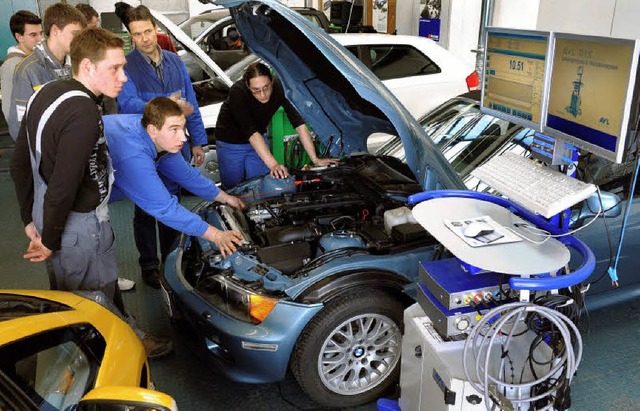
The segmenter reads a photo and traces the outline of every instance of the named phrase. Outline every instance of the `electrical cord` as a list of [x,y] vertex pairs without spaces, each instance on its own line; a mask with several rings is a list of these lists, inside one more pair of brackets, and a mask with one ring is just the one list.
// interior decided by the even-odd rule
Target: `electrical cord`
[[[584,229],[596,221],[599,216],[603,213],[602,206],[601,206],[597,213],[588,223],[581,226],[576,229],[560,234],[552,234],[548,231],[525,223],[519,223],[518,227],[522,228],[529,233],[536,235],[543,236],[544,240],[536,240],[526,236],[522,233],[505,226],[506,229],[521,238],[531,243],[540,245],[552,238],[558,238],[574,234]],[[599,199],[600,197],[600,189],[596,186]]]
[[[518,409],[549,398],[545,406],[536,409],[549,410],[558,405],[570,404],[569,386],[580,362],[582,354],[582,342],[578,329],[567,316],[553,309],[527,302],[517,302],[500,306],[485,314],[470,332],[465,344],[463,354],[463,366],[466,379],[477,391],[483,393],[488,411],[495,405],[503,409],[508,405]],[[526,381],[521,377],[520,383],[507,382],[504,374],[506,357],[511,362],[517,344],[515,334],[519,324],[526,324],[525,319],[532,313],[548,321],[554,328],[554,345],[547,373],[539,377],[533,376]],[[543,350],[546,345],[535,340],[530,344],[529,359],[537,352]],[[489,364],[496,364],[495,356],[499,354],[500,358],[497,374],[489,368]],[[501,348],[497,354],[496,346]],[[564,349],[558,350],[558,345]]]

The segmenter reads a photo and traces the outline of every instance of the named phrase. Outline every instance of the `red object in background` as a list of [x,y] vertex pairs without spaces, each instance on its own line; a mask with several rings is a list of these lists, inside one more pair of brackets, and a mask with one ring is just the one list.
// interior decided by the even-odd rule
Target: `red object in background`
[[158,44],[162,49],[173,52],[173,53],[177,54],[177,51],[171,40],[171,38],[167,35],[163,33],[157,33],[157,40]]
[[465,78],[468,89],[468,91],[477,90],[479,89],[480,82],[478,74],[475,71]]

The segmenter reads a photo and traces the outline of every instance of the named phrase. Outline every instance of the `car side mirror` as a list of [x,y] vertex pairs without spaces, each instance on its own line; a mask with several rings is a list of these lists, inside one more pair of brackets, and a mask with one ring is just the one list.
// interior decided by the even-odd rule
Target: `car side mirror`
[[135,409],[137,411],[178,411],[177,405],[172,397],[164,393],[157,391],[138,387],[122,386],[106,386],[93,389],[82,398],[76,409],[78,411],[94,411],[105,410],[122,411]]
[[[605,216],[608,218],[614,218],[619,216],[622,211],[621,201],[622,201],[618,195],[603,190],[600,194],[600,199],[598,197],[598,192],[592,194],[592,195],[582,202],[579,208],[572,211],[570,226],[570,229],[578,228],[588,221],[596,216],[600,210],[602,210],[600,217]],[[602,208],[600,200],[602,201]]]

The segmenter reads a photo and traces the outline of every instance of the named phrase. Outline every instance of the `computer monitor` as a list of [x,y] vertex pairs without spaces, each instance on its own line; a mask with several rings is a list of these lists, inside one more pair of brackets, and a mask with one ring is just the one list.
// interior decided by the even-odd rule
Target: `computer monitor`
[[618,163],[622,162],[629,128],[629,120],[633,111],[634,89],[636,81],[639,53],[639,42],[635,40],[585,36],[555,33],[555,52],[550,72],[550,83],[547,110],[543,125],[544,133],[566,141],[602,157]]
[[542,127],[542,118],[546,101],[545,89],[548,78],[550,59],[552,52],[552,34],[548,32],[543,32],[493,28],[488,28],[485,41],[484,69],[482,85],[481,111],[526,127],[541,131]]
[[360,24],[363,16],[363,6],[354,4],[348,1],[331,1],[330,16],[330,23],[337,26],[356,25]]

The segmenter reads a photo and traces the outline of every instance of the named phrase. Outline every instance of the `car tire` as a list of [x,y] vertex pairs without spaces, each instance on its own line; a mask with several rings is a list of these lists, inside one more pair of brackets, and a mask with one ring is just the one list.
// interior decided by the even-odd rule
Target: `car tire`
[[404,307],[401,302],[384,292],[372,290],[365,290],[344,297],[330,303],[315,317],[308,324],[295,345],[291,363],[292,372],[303,390],[315,401],[325,406],[339,408],[359,405],[375,401],[396,385],[399,378],[403,311]]

